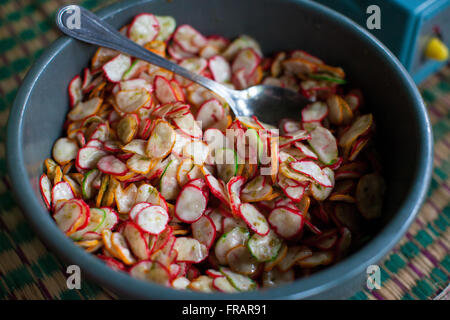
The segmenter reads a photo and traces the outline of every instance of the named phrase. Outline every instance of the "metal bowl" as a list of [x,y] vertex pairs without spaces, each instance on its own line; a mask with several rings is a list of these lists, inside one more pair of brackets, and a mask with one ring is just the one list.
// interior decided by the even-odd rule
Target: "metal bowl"
[[61,134],[68,107],[67,85],[72,77],[88,64],[96,48],[65,37],[60,38],[45,51],[28,73],[18,93],[8,122],[7,143],[7,165],[16,197],[29,221],[45,243],[67,263],[80,265],[82,275],[124,297],[159,299],[256,299],[347,298],[363,283],[367,266],[376,263],[391,250],[404,234],[420,208],[426,194],[432,171],[432,132],[426,110],[416,86],[398,60],[385,47],[366,31],[342,15],[310,1],[282,0],[225,0],[221,1],[199,0],[133,0],[119,3],[102,10],[97,14],[118,28],[127,23],[137,14],[143,12],[174,16],[179,24],[186,23],[192,25],[204,34],[220,34],[231,38],[245,33],[257,39],[266,53],[282,50],[303,49],[323,59],[331,65],[342,66],[347,73],[349,82],[363,91],[368,107],[374,115],[377,125],[377,142],[383,156],[387,189],[383,213],[385,218],[376,235],[363,247],[338,263],[312,275],[289,284],[271,289],[233,295],[219,294],[206,294],[188,291],[179,291],[134,279],[124,273],[113,271],[98,259],[79,248],[59,230],[46,209],[40,195],[38,183],[43,160],[50,156],[53,143]]

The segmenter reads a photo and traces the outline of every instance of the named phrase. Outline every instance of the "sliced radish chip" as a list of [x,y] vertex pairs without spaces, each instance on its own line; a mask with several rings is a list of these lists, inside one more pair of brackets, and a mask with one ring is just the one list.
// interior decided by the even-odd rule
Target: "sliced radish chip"
[[261,57],[262,56],[262,52],[260,47],[256,40],[246,35],[242,35],[235,39],[226,49],[222,54],[228,61],[233,60],[234,58],[242,49],[251,48]]
[[208,185],[212,194],[224,203],[228,205],[229,202],[227,192],[226,192],[224,184],[220,183],[222,181],[220,181],[215,177],[204,167],[202,167],[202,170],[205,177],[206,182]]
[[239,292],[221,272],[221,277],[215,277],[212,284],[213,287],[220,292],[227,293],[234,293]]
[[152,281],[162,285],[169,286],[170,277],[170,272],[164,265],[157,261],[145,260],[147,261],[142,261],[134,265],[129,271],[130,275],[135,278],[143,280]]
[[324,187],[321,185],[316,184],[312,183],[310,191],[314,198],[319,201],[323,201],[328,198],[331,193],[333,190],[335,183],[335,178],[334,171],[327,167],[325,167],[322,171],[327,175],[331,183],[331,187]]
[[118,138],[125,144],[129,143],[134,138],[137,133],[139,126],[139,121],[138,117],[134,114],[127,114],[120,120],[117,126],[116,130]]
[[383,197],[385,190],[385,183],[383,178],[377,173],[372,173],[363,176],[359,181],[356,190],[356,200],[357,206],[362,215],[367,219],[373,219],[381,216],[382,210],[383,201]]
[[201,189],[195,186],[191,185],[186,185],[181,191],[176,202],[175,209],[175,214],[178,219],[182,221],[187,223],[191,223],[196,221],[202,216],[206,209],[207,203],[207,198],[204,193]]
[[305,122],[312,122],[321,121],[326,117],[328,113],[328,109],[326,104],[322,102],[316,102],[306,106],[302,111],[302,121]]
[[298,172],[307,176],[312,179],[317,183],[324,187],[329,187],[327,188],[334,186],[327,174],[314,162],[310,160],[300,160],[298,161],[294,161],[289,164],[292,169]]
[[[153,89],[152,85],[148,83],[145,79],[138,78],[136,79],[126,80],[120,82],[120,90],[128,90],[143,89],[149,91],[147,92],[151,92],[154,90]],[[137,63],[141,60],[136,60]]]
[[245,178],[241,176],[237,176],[230,179],[226,187],[228,194],[228,199],[230,200],[230,204],[233,214],[237,216],[239,215],[239,207],[241,203],[240,195],[241,193],[242,188],[245,183]]
[[135,184],[130,184],[126,189],[122,189],[121,185],[119,184],[115,191],[115,198],[117,206],[118,209],[120,213],[128,213],[134,205],[135,203],[137,192],[137,188]]
[[276,258],[282,245],[282,240],[278,237],[274,231],[270,230],[268,234],[263,236],[256,234],[252,235],[248,242],[248,248],[250,252],[257,260],[257,261],[262,262],[271,261]]
[[124,146],[122,148],[123,151],[126,152],[134,153],[142,156],[146,156],[145,150],[147,142],[146,140],[140,139],[135,139],[133,140]]
[[101,158],[97,163],[97,168],[102,172],[106,174],[116,175],[117,176],[121,176],[125,175],[128,171],[126,164],[125,164],[114,156],[113,155],[109,155]]
[[74,195],[69,183],[65,182],[66,181],[62,181],[60,182],[55,184],[52,189],[51,196],[53,206],[55,206],[56,205],[58,201],[65,200],[69,200],[74,198]]
[[235,58],[231,67],[232,72],[234,73],[238,71],[244,69],[243,74],[246,80],[250,76],[259,64],[261,60],[260,56],[256,53],[254,49],[250,48],[247,48],[240,51]]
[[106,77],[109,81],[116,83],[122,80],[123,74],[130,68],[131,64],[131,59],[128,55],[122,54],[120,54],[115,57],[102,66],[103,70]]
[[136,203],[142,202],[146,202],[150,204],[157,205],[163,207],[167,212],[168,210],[167,204],[166,202],[157,189],[149,184],[143,184],[138,188],[136,198]]
[[233,149],[229,148],[215,149],[215,163],[217,168],[218,176],[220,179],[227,183],[238,173],[238,169],[239,165],[238,160],[238,155]]
[[299,233],[303,227],[304,219],[301,212],[295,210],[289,207],[277,207],[271,211],[269,215],[268,220],[270,224],[275,230],[277,234],[284,238],[288,239],[293,237]]
[[50,209],[51,208],[52,200],[51,196],[52,184],[50,180],[46,174],[42,174],[39,181],[40,181],[40,190],[45,204],[48,209]]
[[234,248],[238,245],[245,245],[248,240],[249,236],[249,231],[245,228],[240,227],[236,227],[228,232],[223,234],[216,242],[215,249],[215,255],[220,264],[226,264],[226,255],[230,249]]
[[146,238],[148,238],[140,229],[134,222],[128,221],[123,228],[123,234],[129,245],[131,250],[136,257],[140,260],[144,260],[149,259],[150,252]]
[[118,92],[115,96],[115,105],[120,112],[127,113],[131,113],[135,112],[145,105],[150,101],[151,97],[150,93],[144,89],[135,89],[131,90],[122,90]]
[[284,272],[280,271],[278,268],[274,268],[271,270],[263,273],[262,277],[263,281],[263,287],[265,288],[269,288],[293,282],[295,279],[295,273],[293,269],[289,269],[288,271]]
[[162,120],[158,120],[155,125],[153,129],[150,137],[147,144],[146,149],[146,154],[151,158],[163,158],[170,153],[172,149],[175,142],[176,136],[175,131],[171,125],[166,121]]
[[195,56],[194,54],[186,51],[179,45],[175,42],[173,42],[168,48],[168,50],[167,50],[170,56],[177,61],[182,60],[186,58],[190,58]]
[[250,278],[248,277],[232,271],[227,268],[226,268],[221,267],[220,270],[225,276],[230,283],[239,291],[251,291],[256,289],[257,287],[256,283]]
[[176,176],[180,161],[175,157],[171,156],[168,164],[160,178],[159,185],[160,192],[162,196],[167,200],[175,200],[180,191],[180,190]]
[[246,246],[242,245],[239,245],[229,250],[226,256],[227,262],[231,270],[240,274],[247,275],[253,275],[258,271],[259,263],[251,254]]
[[173,36],[173,40],[184,50],[191,53],[196,53],[203,47],[208,43],[207,39],[191,26],[185,24],[178,27],[175,32]]
[[287,118],[280,120],[280,127],[284,136],[284,134],[288,134],[301,130],[302,128],[300,122],[290,119],[285,119]]
[[154,80],[155,93],[157,98],[162,104],[174,102],[178,101],[176,94],[174,90],[169,81],[165,78],[161,76],[157,75]]
[[305,268],[312,268],[321,265],[327,265],[333,262],[334,256],[333,252],[329,251],[321,251],[319,252],[314,252],[311,256],[304,259],[299,260],[297,263],[300,267]]
[[140,45],[143,45],[155,39],[159,35],[160,25],[158,20],[153,14],[147,13],[143,13],[136,16],[133,20],[128,28],[127,32],[127,36],[133,41]]
[[281,188],[286,196],[294,202],[298,202],[301,201],[305,191],[308,184],[304,184],[298,183],[298,182],[291,179],[287,178],[282,175],[278,175],[278,183]]
[[305,130],[300,130],[288,134],[285,136],[281,136],[279,139],[280,148],[283,148],[297,141],[306,140],[310,139],[311,137],[309,133]]
[[77,202],[73,201],[64,201],[58,208],[53,216],[58,227],[65,233],[71,231],[73,228],[75,223],[78,221],[82,214],[82,208]]
[[210,69],[212,74],[215,81],[223,83],[225,82],[229,82],[231,79],[231,68],[228,62],[221,56],[218,55],[214,56],[208,60],[209,68]]
[[203,244],[209,249],[214,242],[216,235],[216,228],[214,223],[212,219],[208,216],[205,215],[196,221],[191,225],[193,237]]
[[173,122],[177,128],[181,130],[184,134],[192,138],[196,139],[200,139],[202,136],[202,130],[195,120],[192,114],[190,113],[189,113],[181,117],[173,118]]
[[144,156],[138,154],[134,154],[131,158],[127,160],[126,166],[132,171],[136,173],[143,174],[145,174],[149,172],[152,167],[156,164],[156,161]]
[[176,26],[176,22],[174,18],[170,16],[155,16],[158,21],[160,28],[159,27],[159,32],[156,38],[156,40],[163,41],[165,41],[169,39],[174,31],[175,31]]
[[178,277],[173,280],[172,280],[171,284],[173,288],[179,290],[183,290],[187,289],[190,284],[190,280],[185,277]]
[[302,152],[305,157],[308,158],[315,160],[318,160],[318,156],[309,148],[305,145],[299,141],[295,142],[294,141],[294,146],[301,152]]
[[78,102],[71,110],[68,114],[68,118],[73,121],[83,120],[84,119],[95,114],[97,112],[101,105],[103,101],[100,97],[95,97],[93,98],[83,102]]
[[246,229],[247,229],[247,223],[243,220],[244,219],[232,217],[226,216],[221,220],[222,222],[222,226],[221,228],[223,231],[225,233],[230,231],[236,227],[240,227]]
[[217,122],[225,116],[224,108],[220,102],[216,99],[210,99],[203,103],[200,107],[197,114],[196,119],[200,126],[200,122],[203,130],[210,129],[213,124]]
[[312,138],[308,142],[313,149],[316,154],[321,162],[328,165],[332,164],[336,162],[338,158],[338,152],[337,143],[335,138],[331,132],[327,129],[323,127],[318,127],[310,132]]
[[82,93],[82,83],[81,79],[79,75],[77,75],[70,81],[68,89],[69,94],[70,106],[73,107],[79,103],[82,99],[83,98]]
[[356,119],[348,130],[344,132],[339,141],[339,145],[343,147],[347,147],[351,145],[359,137],[369,131],[371,127],[373,122],[373,118],[372,114],[367,114],[361,116]]
[[91,233],[97,234],[103,231],[99,228],[105,223],[106,215],[106,211],[96,208],[89,208],[86,203],[79,201],[81,202],[77,202],[85,209],[86,217],[85,221],[81,226],[77,228],[75,232],[69,236],[76,241],[81,240],[87,240],[88,236],[85,236]]
[[258,211],[256,207],[249,203],[242,203],[239,207],[240,215],[251,229],[256,233],[262,236],[264,236],[268,234],[270,230],[269,225],[264,215]]
[[162,232],[166,228],[169,218],[167,211],[161,207],[152,205],[144,208],[140,211],[135,218],[137,224],[143,231],[151,234],[156,235]]
[[241,200],[245,202],[256,202],[261,201],[266,199],[271,195],[273,190],[272,186],[268,183],[264,182],[262,188],[261,188],[257,190],[254,189],[248,192],[244,192],[244,190],[242,190],[241,195]]
[[194,140],[184,146],[183,151],[184,155],[193,159],[194,164],[199,165],[203,165],[209,155],[210,150],[209,149],[208,145],[204,142],[200,140]]
[[208,252],[208,248],[203,244],[197,240],[193,238],[185,237],[180,237],[175,240],[174,248],[178,253],[176,260],[180,262],[198,263],[202,261],[207,258]]
[[[189,58],[183,59],[179,65],[184,68],[194,73],[199,74],[200,74],[207,68],[208,64],[207,60],[203,58],[191,57],[193,58]],[[185,87],[192,83],[191,81],[186,79],[181,76],[175,74],[175,78],[179,84],[183,87]]]
[[215,291],[214,287],[213,286],[213,278],[207,276],[201,275],[194,279],[193,278],[191,282],[188,287],[188,288],[194,291],[202,292],[207,293],[211,293]]
[[279,262],[278,267],[281,271],[285,272],[295,265],[297,262],[301,260],[309,257],[313,254],[312,252],[308,247],[304,246],[290,246],[287,251],[285,257]]

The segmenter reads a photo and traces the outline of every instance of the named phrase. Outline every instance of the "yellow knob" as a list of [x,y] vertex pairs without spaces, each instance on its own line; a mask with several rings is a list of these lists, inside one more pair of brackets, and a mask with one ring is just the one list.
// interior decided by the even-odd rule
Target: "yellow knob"
[[446,45],[439,39],[435,37],[433,37],[428,43],[425,52],[426,57],[436,60],[440,61],[444,61],[448,59],[449,53],[449,51]]

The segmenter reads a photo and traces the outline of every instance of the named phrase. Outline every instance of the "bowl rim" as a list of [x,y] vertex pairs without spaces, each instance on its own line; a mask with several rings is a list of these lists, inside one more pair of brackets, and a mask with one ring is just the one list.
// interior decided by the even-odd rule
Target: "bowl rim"
[[[342,261],[308,277],[300,279],[290,284],[265,290],[260,290],[231,295],[222,293],[203,293],[188,291],[179,291],[152,283],[135,279],[127,274],[112,270],[97,258],[79,248],[57,228],[56,224],[48,223],[48,212],[41,204],[37,198],[30,182],[27,178],[27,171],[24,164],[22,149],[22,132],[24,116],[28,105],[28,101],[35,84],[43,71],[57,54],[74,40],[64,36],[52,43],[34,64],[27,74],[17,94],[11,110],[7,128],[7,166],[14,194],[28,201],[17,201],[28,221],[43,241],[65,261],[79,265],[84,275],[122,296],[150,299],[302,299],[317,295],[342,285],[366,270],[367,266],[376,263],[389,252],[405,233],[414,219],[424,201],[431,178],[433,162],[433,141],[431,125],[421,96],[415,84],[405,69],[393,54],[370,33],[346,17],[335,11],[312,1],[292,0],[284,0],[316,11],[339,23],[350,32],[358,33],[366,44],[380,56],[396,73],[400,82],[412,98],[415,111],[418,117],[420,148],[419,152],[422,156],[419,161],[415,180],[400,208],[390,221],[376,236],[360,249]],[[121,13],[138,4],[149,3],[155,0],[126,0],[107,6],[96,13],[105,20]]]

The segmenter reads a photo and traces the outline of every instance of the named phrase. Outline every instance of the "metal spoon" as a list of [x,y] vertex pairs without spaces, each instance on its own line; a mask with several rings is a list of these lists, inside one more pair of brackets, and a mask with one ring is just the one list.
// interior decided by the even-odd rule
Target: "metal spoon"
[[[243,90],[232,90],[221,84],[205,77],[191,72],[164,58],[147,50],[119,33],[116,29],[91,12],[81,7],[74,5],[69,5],[59,9],[56,18],[56,22],[60,30],[67,35],[81,41],[116,50],[171,71],[183,77],[201,85],[223,97],[228,103],[236,116],[255,116],[264,123],[275,124],[282,118],[300,119],[301,110],[309,101],[301,95],[291,90],[273,86],[261,85],[253,86]],[[74,14],[79,14],[79,24],[74,24]],[[70,18],[71,23],[67,24]]]

